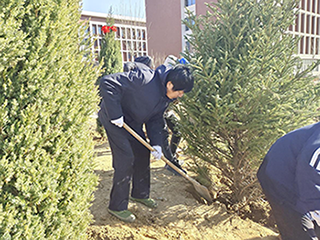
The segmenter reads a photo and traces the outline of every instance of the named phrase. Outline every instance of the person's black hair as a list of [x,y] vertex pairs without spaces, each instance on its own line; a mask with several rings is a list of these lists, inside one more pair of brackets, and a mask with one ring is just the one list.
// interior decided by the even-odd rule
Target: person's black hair
[[[134,62],[142,63],[143,64],[152,69],[153,67],[153,62],[151,57],[147,56],[142,56],[135,58]],[[137,67],[135,63],[131,62],[126,62],[124,65],[123,70],[124,72],[128,72],[135,69]]]
[[150,68],[153,68],[153,62],[151,57],[147,56],[141,56],[136,58],[135,58],[134,62],[138,62],[142,63],[146,65]]
[[179,91],[183,90],[186,93],[191,91],[193,87],[194,83],[194,79],[190,70],[186,65],[178,64],[168,73],[166,80],[166,82],[171,81],[173,85],[173,90],[175,91]]

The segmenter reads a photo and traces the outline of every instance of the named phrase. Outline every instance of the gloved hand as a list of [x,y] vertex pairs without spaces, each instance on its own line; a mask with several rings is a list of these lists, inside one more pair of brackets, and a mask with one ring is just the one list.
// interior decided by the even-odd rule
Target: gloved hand
[[157,146],[152,146],[155,151],[152,151],[151,153],[156,160],[159,160],[161,158],[162,154],[162,150],[160,146],[156,145]]
[[313,210],[315,211],[310,211],[310,215],[311,215],[314,221],[316,221],[317,225],[320,226],[320,211],[318,210]]
[[111,123],[119,127],[120,128],[122,128],[124,123],[124,119],[122,115],[121,117],[117,119],[111,120]]

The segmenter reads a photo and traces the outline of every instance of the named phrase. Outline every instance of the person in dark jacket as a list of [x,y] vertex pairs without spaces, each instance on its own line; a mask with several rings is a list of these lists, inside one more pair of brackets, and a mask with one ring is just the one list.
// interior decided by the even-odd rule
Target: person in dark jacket
[[311,239],[316,240],[319,235],[320,209],[320,135],[320,123],[309,125],[288,133],[279,139],[271,146],[262,163],[257,174],[261,186],[269,202],[279,230],[282,240],[300,240]]
[[[176,166],[184,172],[186,172],[182,167],[179,161],[176,156],[176,151],[179,143],[181,139],[181,134],[177,128],[177,121],[179,121],[171,109],[167,109],[164,114],[165,125],[163,129],[162,136],[162,141],[161,148],[164,156]],[[138,67],[135,63],[137,62],[142,63],[152,69],[153,67],[153,61],[151,57],[147,56],[142,56],[135,58],[134,62],[126,62],[123,68],[124,72],[128,72]],[[164,64],[169,68],[173,68],[176,63],[171,58],[175,56],[170,55],[170,58],[168,56]],[[179,176],[180,174],[178,173],[172,168],[166,164],[165,168]],[[171,130],[172,134],[171,138],[169,143],[169,129]],[[167,63],[169,58],[171,61],[171,64]],[[185,64],[185,62],[182,63]]]
[[183,65],[179,65],[172,69],[168,69],[166,66],[162,65],[155,70],[153,70],[143,63],[135,62],[136,67],[132,70],[128,72],[118,73],[102,77],[100,81],[100,91],[102,96],[102,100],[98,116],[106,131],[112,153],[114,173],[113,182],[108,210],[113,215],[124,221],[133,222],[136,218],[128,209],[129,194],[131,181],[132,181],[131,200],[142,203],[148,207],[153,208],[157,207],[157,203],[149,196],[150,192],[150,151],[139,142],[124,129],[122,128],[124,121],[136,132],[143,138],[146,139],[143,129],[144,124],[148,138],[155,151],[151,152],[156,159],[160,159],[162,154],[161,146],[162,138],[161,133],[164,126],[164,122],[163,115],[170,102],[188,92],[193,88],[193,78],[190,69]]

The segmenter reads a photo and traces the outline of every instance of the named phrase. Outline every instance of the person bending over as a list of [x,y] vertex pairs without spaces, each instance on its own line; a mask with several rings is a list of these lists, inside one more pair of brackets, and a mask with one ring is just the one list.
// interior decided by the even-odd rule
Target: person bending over
[[[149,196],[150,192],[150,151],[139,142],[123,128],[124,121],[145,140],[146,137],[142,127],[145,123],[146,132],[151,144],[155,150],[152,154],[156,159],[160,159],[162,154],[161,146],[162,140],[162,130],[164,126],[163,114],[171,102],[192,90],[194,82],[190,69],[184,65],[178,65],[173,68],[169,68],[164,65],[159,66],[156,70],[153,70],[143,63],[135,62],[136,68],[128,72],[117,73],[105,76],[100,79],[100,91],[102,99],[98,115],[100,120],[106,131],[112,153],[113,169],[114,167],[113,183],[110,195],[108,210],[111,214],[124,221],[131,222],[135,221],[135,215],[128,210],[129,194],[131,200],[142,203],[148,207],[153,208],[157,207],[157,203]],[[132,183],[131,193],[129,192],[131,183]]]
[[262,163],[257,174],[259,181],[273,212],[282,240],[317,240],[319,236],[320,210],[320,128],[320,123],[316,123],[308,126],[303,127],[288,133],[279,139],[271,146]]

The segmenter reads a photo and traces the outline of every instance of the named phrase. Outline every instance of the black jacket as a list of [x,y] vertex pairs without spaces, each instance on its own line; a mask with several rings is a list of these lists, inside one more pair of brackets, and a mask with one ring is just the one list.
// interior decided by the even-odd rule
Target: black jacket
[[273,182],[273,187],[272,191],[273,197],[281,201],[283,200],[290,204],[294,209],[302,214],[314,210],[320,210],[320,126],[320,122],[294,130],[280,138],[274,143],[268,152],[264,160],[264,170],[259,169],[258,176],[259,180],[263,188],[266,183],[267,179]]
[[129,72],[112,74],[105,76],[100,79],[100,90],[102,98],[100,113],[106,114],[108,120],[112,120],[117,119],[123,116],[126,123],[134,128],[141,127],[144,122],[146,125],[147,133],[152,145],[161,145],[161,132],[163,128],[163,114],[171,101],[173,101],[166,96],[166,77],[170,69],[163,65],[159,66],[156,70],[152,70],[144,64],[140,63],[135,63],[137,67]]

